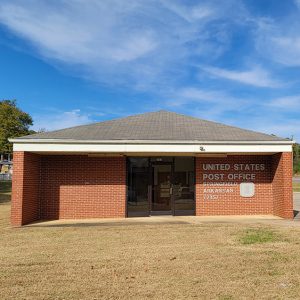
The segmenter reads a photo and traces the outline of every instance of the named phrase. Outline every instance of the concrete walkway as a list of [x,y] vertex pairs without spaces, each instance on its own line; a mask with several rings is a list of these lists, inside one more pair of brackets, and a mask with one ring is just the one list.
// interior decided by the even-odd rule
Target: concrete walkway
[[291,226],[300,226],[300,221],[286,220],[276,216],[268,215],[259,215],[251,216],[247,215],[245,216],[196,216],[158,216],[146,217],[132,218],[110,219],[92,219],[70,220],[58,220],[41,222],[37,222],[26,226],[27,227],[86,227],[94,226],[105,227],[140,225],[163,225],[188,224],[192,225],[211,224],[250,224],[254,225],[257,224]]
[[300,192],[294,192],[294,208],[300,208]]
[[295,192],[294,195],[294,211],[298,211],[299,212],[296,217],[300,219],[300,192]]
[[[221,223],[253,224],[273,224],[292,226],[300,226],[300,212],[297,217],[293,220],[286,220],[276,216],[268,215],[256,215],[234,216],[162,216],[157,216],[133,218],[107,218],[97,219],[61,220],[38,222],[25,226],[28,227],[77,227],[100,226],[118,226],[141,225],[177,224],[198,224]],[[294,193],[294,211],[300,211],[300,193]]]
[[293,182],[300,183],[300,176],[296,176],[294,177],[293,178]]

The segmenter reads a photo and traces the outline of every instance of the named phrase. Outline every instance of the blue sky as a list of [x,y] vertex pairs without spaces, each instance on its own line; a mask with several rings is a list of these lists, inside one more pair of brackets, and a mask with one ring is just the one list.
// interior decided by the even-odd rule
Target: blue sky
[[228,0],[224,1],[212,0],[203,1],[177,0],[134,0],[130,1],[112,0],[43,0],[0,0],[0,99],[17,99],[21,108],[34,117],[34,129],[44,128],[50,130],[121,117],[133,114],[164,109],[241,127],[300,140],[300,0]]

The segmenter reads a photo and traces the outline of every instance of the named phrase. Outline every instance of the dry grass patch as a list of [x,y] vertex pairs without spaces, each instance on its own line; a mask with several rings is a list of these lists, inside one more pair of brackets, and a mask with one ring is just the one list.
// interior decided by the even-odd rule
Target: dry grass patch
[[[2,228],[5,226],[9,226],[9,218],[10,208],[11,188],[11,181],[0,181],[0,228]],[[0,242],[1,244],[1,239]]]
[[[13,229],[8,226],[9,204],[0,205],[0,217],[3,221],[0,225],[0,299],[204,299],[297,299],[300,294],[300,227],[291,226],[287,227],[276,225],[248,224],[137,224],[133,225],[122,223],[118,225],[101,224],[89,226],[57,227],[29,227]],[[250,232],[260,233],[273,230],[279,238],[262,243],[245,244],[240,242],[241,235]]]

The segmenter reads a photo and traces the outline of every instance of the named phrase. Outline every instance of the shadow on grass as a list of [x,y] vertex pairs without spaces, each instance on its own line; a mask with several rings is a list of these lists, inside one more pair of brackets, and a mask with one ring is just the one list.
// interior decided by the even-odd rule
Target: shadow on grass
[[52,228],[57,228],[62,227],[60,228],[85,227],[105,227],[109,226],[110,227],[125,226],[129,226],[133,225],[137,226],[146,225],[171,225],[186,224],[190,224],[187,222],[182,221],[170,222],[144,222],[144,221],[140,223],[138,222],[94,222],[82,223],[54,224],[47,224],[47,221],[40,223],[33,223],[26,226],[27,227],[49,228],[54,227]]

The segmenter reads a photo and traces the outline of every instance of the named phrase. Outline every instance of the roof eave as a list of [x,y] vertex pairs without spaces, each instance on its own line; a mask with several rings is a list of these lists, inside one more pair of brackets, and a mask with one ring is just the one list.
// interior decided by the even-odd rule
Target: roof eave
[[38,143],[43,144],[203,144],[210,145],[208,144],[219,145],[226,145],[230,144],[235,145],[278,145],[278,144],[283,145],[291,145],[297,142],[293,140],[271,140],[273,141],[268,140],[240,141],[210,141],[188,140],[86,140],[64,139],[29,139],[15,138],[13,139],[9,139],[10,142],[18,144],[34,144]]

